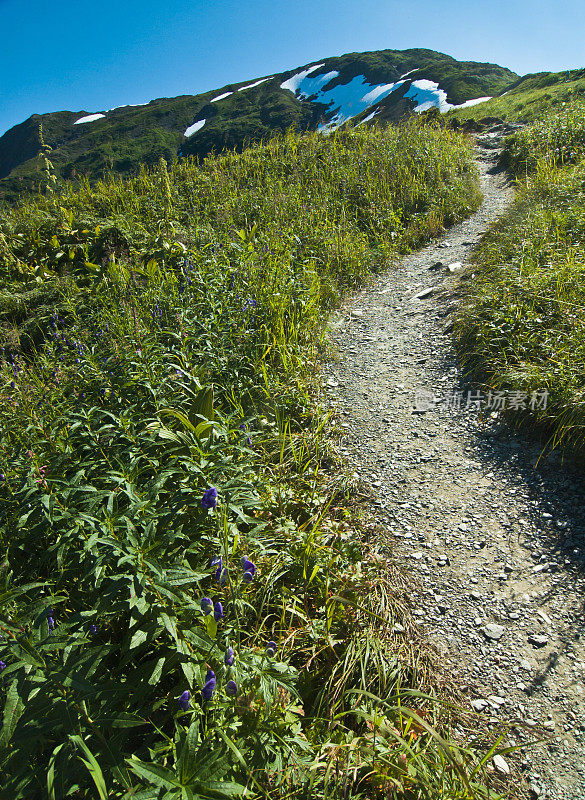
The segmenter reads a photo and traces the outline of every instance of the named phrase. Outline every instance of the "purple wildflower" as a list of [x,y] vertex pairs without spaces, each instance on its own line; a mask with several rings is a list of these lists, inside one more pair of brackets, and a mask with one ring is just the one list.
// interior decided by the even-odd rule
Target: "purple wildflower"
[[98,633],[98,629],[96,625],[95,624],[91,624],[89,628],[89,632],[91,635],[95,635]]
[[226,666],[232,666],[234,662],[234,653],[233,648],[229,647],[227,647],[224,656],[224,662]]
[[218,601],[214,603],[214,618],[216,622],[219,622],[224,616],[223,608],[221,602]]
[[266,648],[266,653],[269,657],[273,657],[275,655],[277,647],[276,643],[273,641],[269,641]]
[[244,572],[251,572],[253,576],[256,570],[256,565],[245,556],[241,560],[242,568]]
[[227,570],[223,566],[222,558],[223,557],[219,556],[212,559],[211,564],[212,567],[216,566],[217,568],[215,573],[215,577],[219,585],[222,586],[226,584],[227,578]]
[[241,560],[242,567],[243,571],[243,581],[246,583],[251,583],[257,568],[255,564],[246,557],[244,556]]
[[201,504],[203,508],[208,510],[216,508],[218,499],[218,493],[216,487],[209,487],[204,493],[201,500]]
[[212,613],[213,609],[213,603],[210,598],[204,597],[200,603],[201,609],[206,615]]
[[0,662],[0,672],[2,672],[6,667],[6,666],[5,662],[1,661]]
[[238,688],[236,682],[233,680],[229,680],[226,685],[226,694],[231,697],[236,697],[238,693]]
[[189,691],[185,690],[181,695],[178,702],[180,707],[183,711],[187,711],[190,706],[190,700],[191,696]]
[[210,701],[213,697],[216,687],[216,679],[215,674],[212,670],[208,670],[207,672],[204,686],[202,690],[202,696],[204,700]]

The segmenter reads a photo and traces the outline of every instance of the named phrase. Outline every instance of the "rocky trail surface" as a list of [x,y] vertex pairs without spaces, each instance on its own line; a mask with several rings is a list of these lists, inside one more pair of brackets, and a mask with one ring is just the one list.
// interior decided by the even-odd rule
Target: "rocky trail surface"
[[[393,554],[415,578],[411,602],[415,618],[437,646],[446,666],[466,689],[468,707],[490,718],[522,720],[515,741],[526,741],[532,728],[550,736],[546,743],[526,749],[514,763],[526,777],[532,796],[557,800],[582,800],[585,796],[585,520],[583,471],[552,454],[542,459],[539,444],[501,424],[474,395],[467,394],[449,332],[449,316],[456,303],[457,272],[468,263],[475,243],[512,200],[513,191],[497,164],[502,128],[495,128],[475,137],[485,203],[473,217],[449,230],[443,239],[405,258],[348,302],[331,322],[331,339],[337,357],[325,366],[324,377],[331,404],[339,410],[345,434],[341,445],[356,473],[376,497],[374,518],[386,528]],[[504,760],[493,766],[503,772],[512,766]]]

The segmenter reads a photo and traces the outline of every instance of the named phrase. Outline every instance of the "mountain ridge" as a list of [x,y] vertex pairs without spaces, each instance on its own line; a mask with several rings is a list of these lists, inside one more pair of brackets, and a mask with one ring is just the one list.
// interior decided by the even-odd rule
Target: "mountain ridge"
[[155,164],[161,157],[169,161],[182,156],[202,157],[225,149],[241,149],[249,142],[261,140],[292,126],[300,130],[337,127],[361,115],[360,122],[365,121],[366,112],[385,111],[381,118],[392,121],[425,105],[435,105],[443,110],[475,99],[499,94],[520,77],[500,65],[478,62],[460,62],[450,56],[427,49],[415,48],[402,51],[388,50],[353,53],[316,60],[306,65],[249,81],[235,82],[199,94],[154,99],[145,104],[121,106],[109,110],[83,109],[77,112],[64,110],[30,117],[7,131],[0,139],[0,198],[13,199],[37,186],[42,176],[39,155],[41,151],[40,125],[44,140],[52,149],[51,159],[60,180],[76,179],[82,175],[94,180],[109,170],[121,174],[135,174],[140,164]]

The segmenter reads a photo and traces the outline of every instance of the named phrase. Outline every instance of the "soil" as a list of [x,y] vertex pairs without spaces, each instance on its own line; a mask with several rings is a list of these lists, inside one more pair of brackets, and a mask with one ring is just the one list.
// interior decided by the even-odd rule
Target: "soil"
[[339,411],[345,433],[341,446],[357,477],[373,493],[373,516],[387,531],[392,553],[413,576],[412,613],[441,653],[444,667],[465,688],[468,706],[493,720],[518,720],[512,739],[521,744],[544,732],[547,742],[524,749],[519,758],[492,765],[495,770],[521,770],[532,796],[566,800],[582,800],[585,795],[585,620],[584,609],[585,573],[585,478],[582,467],[564,461],[554,452],[542,457],[542,444],[528,433],[514,433],[488,405],[487,398],[468,394],[449,332],[449,318],[457,304],[457,282],[471,261],[474,244],[512,201],[513,189],[497,166],[503,126],[485,131],[475,139],[484,201],[478,212],[424,249],[404,258],[349,301],[331,321],[331,341],[337,357],[324,367],[325,386],[331,403]]

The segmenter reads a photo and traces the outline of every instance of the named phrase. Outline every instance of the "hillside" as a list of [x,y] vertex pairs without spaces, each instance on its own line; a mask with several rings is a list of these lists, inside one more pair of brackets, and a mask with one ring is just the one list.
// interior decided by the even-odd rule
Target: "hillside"
[[548,72],[529,74],[520,78],[499,96],[487,101],[478,108],[468,107],[449,110],[447,119],[455,119],[461,122],[488,116],[495,116],[510,121],[531,122],[538,119],[544,113],[561,108],[568,103],[585,95],[585,69],[576,69],[556,73]]
[[37,157],[41,149],[40,124],[46,144],[52,148],[52,160],[61,180],[85,176],[94,179],[109,171],[124,175],[136,173],[140,164],[153,165],[162,157],[169,162],[180,156],[203,156],[226,149],[241,150],[245,143],[263,140],[292,126],[301,131],[336,127],[350,120],[358,121],[375,118],[394,121],[407,113],[435,106],[443,110],[502,92],[519,78],[514,72],[493,64],[458,61],[449,56],[427,49],[413,49],[404,51],[386,50],[327,58],[278,74],[224,86],[198,95],[156,99],[143,106],[124,106],[108,110],[85,109],[32,116],[0,137],[0,196],[10,200],[38,185],[41,166]]
[[[571,445],[582,453],[585,440],[585,329],[579,312],[585,307],[585,106],[579,99],[562,107],[564,93],[579,94],[582,73],[517,77],[492,65],[463,65],[429,50],[347,55],[222,90],[106,112],[63,112],[27,121],[3,136],[4,186],[41,184],[45,190],[0,207],[0,770],[0,800],[55,800],[60,797],[159,800],[307,800],[524,798],[523,777],[535,796],[581,800],[582,730],[582,592],[571,571],[583,565],[582,484],[552,462],[549,476],[539,473],[543,446]],[[474,142],[469,135],[411,114],[428,108],[482,119],[494,105],[512,117],[528,97],[548,111],[528,127],[496,123]],[[489,404],[501,392],[522,400],[519,407],[490,405],[489,420],[456,405],[469,385]],[[539,755],[524,743],[562,730],[567,744]],[[207,148],[242,147],[247,124],[268,140],[198,161]],[[277,98],[300,131],[282,129],[266,115]],[[56,189],[34,128],[40,120],[58,173]],[[94,179],[62,184],[65,153],[79,147],[71,174]],[[420,389],[433,394],[433,406],[418,414]],[[510,442],[507,421],[530,432]],[[559,775],[575,793],[553,794]],[[359,124],[401,118],[400,126]],[[498,88],[498,98],[472,105]],[[529,404],[544,392],[549,405]]]
[[[403,126],[280,136],[239,154],[160,165],[129,180],[114,179],[33,197],[0,213],[4,292],[0,292],[0,548],[3,554],[0,575],[0,703],[4,708],[0,740],[0,800],[31,800],[90,797],[207,800],[388,797],[398,784],[407,797],[484,797],[486,744],[451,732],[448,712],[422,692],[435,691],[429,650],[422,647],[401,588],[406,582],[387,559],[373,560],[354,482],[342,470],[329,413],[321,404],[315,372],[330,308],[394,258],[471,213],[480,201],[472,152],[464,135],[412,122]],[[374,738],[362,721],[374,719]]]

